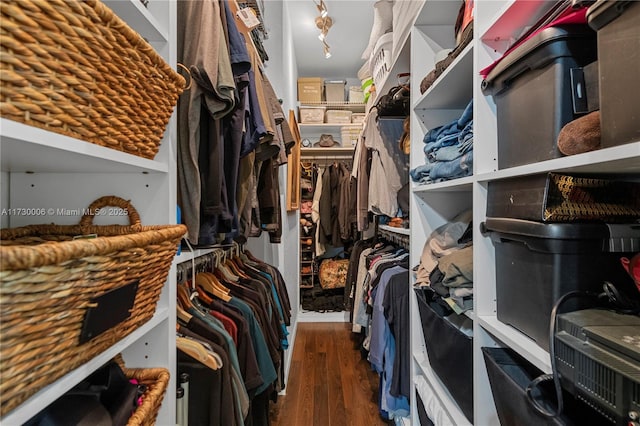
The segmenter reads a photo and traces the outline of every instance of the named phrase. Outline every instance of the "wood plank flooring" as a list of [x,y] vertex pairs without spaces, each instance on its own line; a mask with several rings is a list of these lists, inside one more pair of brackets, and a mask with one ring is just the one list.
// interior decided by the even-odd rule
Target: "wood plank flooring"
[[369,363],[363,359],[347,323],[298,323],[288,382],[285,395],[278,397],[277,403],[271,404],[270,417],[272,426],[375,426],[389,424],[380,417],[378,407],[378,375],[372,371]]

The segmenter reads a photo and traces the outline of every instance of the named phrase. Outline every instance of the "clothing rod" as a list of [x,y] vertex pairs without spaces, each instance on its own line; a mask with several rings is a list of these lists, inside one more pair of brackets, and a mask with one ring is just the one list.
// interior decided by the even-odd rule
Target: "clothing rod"
[[404,248],[408,249],[410,245],[408,236],[403,234],[398,234],[388,230],[378,228],[377,233],[379,236],[385,239],[390,242],[400,245]]

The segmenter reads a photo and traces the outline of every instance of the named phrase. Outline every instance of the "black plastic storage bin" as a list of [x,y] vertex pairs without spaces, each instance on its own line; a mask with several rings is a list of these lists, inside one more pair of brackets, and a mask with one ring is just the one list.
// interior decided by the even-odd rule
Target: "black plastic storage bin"
[[571,70],[585,66],[597,59],[596,34],[588,25],[566,25],[547,28],[524,42],[502,59],[483,81],[483,90],[485,94],[491,94],[495,100],[498,126],[498,165],[500,169],[556,158],[562,155],[556,146],[557,136],[564,125],[582,115],[574,112]]
[[472,329],[472,321],[466,316],[460,316],[454,313],[449,316],[455,317],[451,321],[440,315],[431,304],[436,304],[432,299],[433,292],[426,288],[415,288],[429,362],[432,368],[446,387],[468,420],[473,423],[473,338],[462,332],[453,322]]
[[611,223],[631,223],[640,219],[640,183],[637,176],[627,176],[619,175],[614,178],[608,178],[579,175],[572,175],[550,172],[488,181],[486,217],[506,217],[546,222],[597,221]]
[[[552,307],[561,296],[571,291],[577,290],[601,293],[604,281],[609,281],[626,294],[631,295],[636,292],[634,283],[621,264],[620,257],[629,257],[640,250],[640,224],[570,223],[543,223],[517,219],[488,217],[482,225],[482,231],[490,236],[495,248],[497,315],[498,320],[514,327],[531,338],[545,350],[549,349],[549,326]],[[585,300],[572,298],[563,304],[560,313],[588,307]]]
[[[560,416],[553,418],[546,417],[536,410],[530,402],[526,394],[526,389],[533,379],[544,373],[511,349],[482,347],[482,350],[495,405],[501,426],[543,426],[604,425],[613,424],[587,405],[566,392],[562,393],[566,407]],[[552,382],[548,382],[533,389],[532,395],[539,404],[549,411],[554,411],[556,406],[556,398]]]
[[597,41],[599,60],[600,90],[601,141],[602,148],[640,141],[640,85],[637,78],[640,73],[640,1],[613,1],[599,0],[587,10],[587,19],[590,26],[597,31]]

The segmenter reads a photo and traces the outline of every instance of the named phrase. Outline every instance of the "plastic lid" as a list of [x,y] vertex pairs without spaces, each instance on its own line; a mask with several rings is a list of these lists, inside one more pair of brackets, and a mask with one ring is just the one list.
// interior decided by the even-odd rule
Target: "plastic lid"
[[604,27],[617,18],[626,10],[628,6],[635,2],[631,1],[625,0],[610,1],[612,0],[598,0],[588,9],[586,15],[589,26],[595,30],[598,30]]
[[587,223],[582,222],[572,223],[546,223],[519,219],[507,218],[500,218],[488,217],[482,226],[487,231],[508,234],[532,237],[554,239],[574,239],[578,240],[595,239],[610,239],[617,242],[622,246],[624,240],[640,239],[640,224],[625,224]]
[[[546,28],[524,42],[506,55],[489,73],[482,83],[482,89],[485,93],[490,92],[497,93],[509,85],[511,80],[516,78],[525,71],[532,69],[540,69],[557,58],[565,56],[572,56],[571,50],[566,46],[560,43],[553,43],[560,40],[588,38],[594,38],[595,34],[587,25],[567,25]],[[525,58],[546,47],[544,54],[539,54],[527,63],[523,63]]]

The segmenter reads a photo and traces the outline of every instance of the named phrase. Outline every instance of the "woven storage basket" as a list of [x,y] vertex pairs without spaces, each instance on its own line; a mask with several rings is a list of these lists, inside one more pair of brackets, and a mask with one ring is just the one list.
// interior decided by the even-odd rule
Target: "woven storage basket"
[[148,386],[142,397],[142,404],[137,407],[135,411],[129,419],[127,426],[150,426],[154,425],[166,391],[170,377],[169,371],[164,368],[128,368],[125,366],[121,356],[117,356],[116,361],[121,367],[125,375],[130,379],[136,379],[139,383]]
[[[186,230],[185,225],[164,225],[142,226],[137,212],[128,201],[111,195],[97,200],[87,209],[91,213],[106,206],[120,207],[128,211],[130,225],[93,226],[91,214],[83,216],[79,225],[62,226],[50,225],[34,225],[0,231],[0,375],[0,415],[4,415],[37,391],[103,351],[136,329],[152,317],[179,243]],[[81,325],[94,297],[124,286],[134,280],[138,280],[138,288],[129,317],[101,334],[80,345]],[[94,239],[72,239],[75,235],[98,234]]]
[[167,64],[143,38],[129,27],[108,8],[97,0],[72,1],[60,0],[2,0],[0,4],[0,76],[0,112],[2,117],[146,158],[154,159],[170,117],[184,86],[184,79]]

